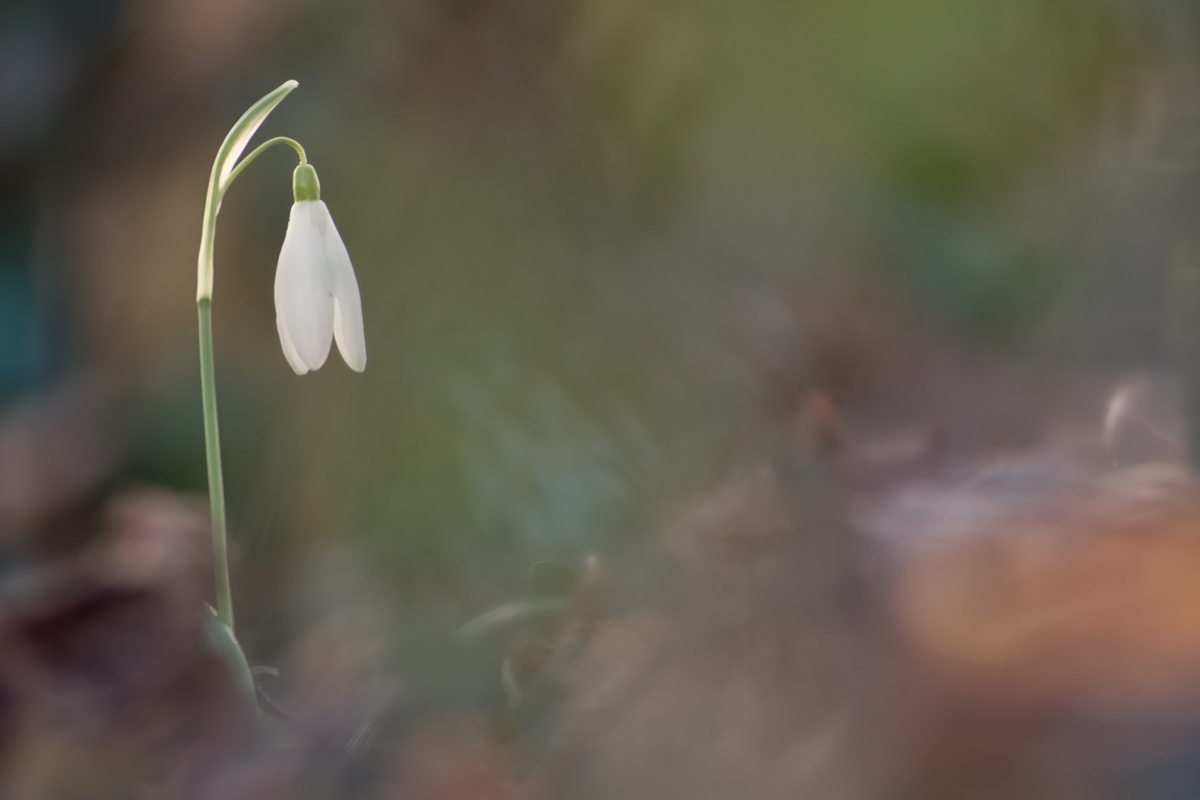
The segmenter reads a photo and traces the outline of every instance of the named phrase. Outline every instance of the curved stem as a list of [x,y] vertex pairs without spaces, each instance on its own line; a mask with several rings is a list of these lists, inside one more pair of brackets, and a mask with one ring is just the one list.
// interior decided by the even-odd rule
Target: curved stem
[[289,144],[298,152],[302,163],[306,163],[304,149],[288,137],[277,137],[256,148],[237,164],[233,163],[270,112],[298,84],[288,81],[253,105],[230,130],[218,151],[212,170],[207,191],[197,268],[197,296],[202,394],[206,457],[216,578],[217,617],[233,632],[234,622],[227,552],[227,535],[223,478],[218,421],[212,334],[211,301],[213,282],[213,258],[217,217],[224,193],[243,169],[269,147],[281,143]]
[[218,198],[223,197],[224,193],[244,168],[252,162],[263,152],[276,144],[287,144],[297,151],[301,164],[307,163],[305,151],[299,143],[288,137],[280,136],[267,141],[257,147],[243,158],[234,168],[219,189]]

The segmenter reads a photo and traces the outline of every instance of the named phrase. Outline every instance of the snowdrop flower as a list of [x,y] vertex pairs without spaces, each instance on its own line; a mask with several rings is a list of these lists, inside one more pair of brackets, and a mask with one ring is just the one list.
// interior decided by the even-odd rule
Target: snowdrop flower
[[295,199],[278,263],[274,289],[278,332],[286,359],[296,373],[302,375],[323,365],[334,339],[344,360],[351,369],[362,372],[367,360],[359,287],[348,253],[325,203],[319,199],[319,183],[315,170],[308,163],[301,163],[295,170],[293,182]]

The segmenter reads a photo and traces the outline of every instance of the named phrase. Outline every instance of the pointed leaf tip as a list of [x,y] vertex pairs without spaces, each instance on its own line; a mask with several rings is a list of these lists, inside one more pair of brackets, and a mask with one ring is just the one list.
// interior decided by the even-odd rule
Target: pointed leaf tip
[[216,170],[218,177],[217,185],[224,191],[226,181],[248,143],[266,118],[283,99],[299,85],[296,80],[289,80],[262,98],[247,110],[229,132],[218,153]]

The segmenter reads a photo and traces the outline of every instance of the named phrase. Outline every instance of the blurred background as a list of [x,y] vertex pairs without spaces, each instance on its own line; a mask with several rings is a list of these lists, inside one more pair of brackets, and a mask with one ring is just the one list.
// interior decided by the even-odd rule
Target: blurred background
[[[1200,365],[1200,10],[1184,0],[844,0],[838,3],[639,0],[4,0],[0,17],[0,599],[1,728],[4,797],[946,797],[1193,797],[1200,788],[1200,504],[1189,465],[1190,391]],[[300,83],[257,136],[289,135],[304,144],[358,272],[371,362],[360,376],[338,361],[297,379],[279,351],[270,289],[290,205],[291,151],[275,148],[245,172],[225,200],[217,237],[214,325],[238,635],[260,681],[260,735],[247,745],[215,721],[224,680],[192,622],[211,598],[194,285],[206,180],[220,140],[246,107],[288,78]],[[497,607],[512,612],[472,629],[459,627]]]

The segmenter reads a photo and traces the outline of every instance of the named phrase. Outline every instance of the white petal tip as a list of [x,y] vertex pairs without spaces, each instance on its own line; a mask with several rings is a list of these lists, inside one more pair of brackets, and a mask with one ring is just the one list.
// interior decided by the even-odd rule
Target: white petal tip
[[289,365],[297,375],[303,375],[309,372],[309,368],[297,352],[285,325],[282,316],[277,314],[277,329],[279,334],[282,350]]

